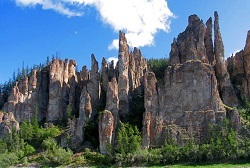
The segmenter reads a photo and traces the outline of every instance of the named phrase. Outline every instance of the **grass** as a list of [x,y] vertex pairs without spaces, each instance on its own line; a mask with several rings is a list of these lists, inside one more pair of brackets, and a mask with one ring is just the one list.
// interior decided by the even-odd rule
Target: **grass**
[[221,162],[212,162],[196,163],[183,163],[171,165],[161,166],[151,166],[153,167],[157,167],[174,168],[189,168],[193,167],[198,168],[250,168],[250,161],[242,160],[238,160],[240,161]]

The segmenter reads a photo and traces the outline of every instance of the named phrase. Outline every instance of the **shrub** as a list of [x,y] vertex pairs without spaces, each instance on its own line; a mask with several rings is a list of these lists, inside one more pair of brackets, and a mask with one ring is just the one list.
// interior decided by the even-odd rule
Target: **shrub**
[[10,153],[6,154],[1,154],[0,157],[0,163],[1,167],[8,167],[17,163],[18,161],[18,156],[14,153]]
[[6,154],[8,152],[7,143],[1,139],[0,140],[0,154]]
[[58,147],[56,142],[55,139],[51,138],[47,138],[49,139],[44,140],[42,144],[42,145],[46,150],[43,154],[42,156],[45,162],[49,163],[60,164],[64,164],[62,165],[68,164],[70,163],[72,159],[73,153],[70,149],[63,149],[60,147]]
[[179,146],[169,143],[165,142],[165,144],[161,147],[161,151],[163,158],[163,163],[172,164],[179,160],[180,150]]
[[120,122],[120,127],[118,131],[118,145],[117,149],[118,153],[120,153],[124,155],[129,153],[133,153],[141,148],[141,135],[137,127],[132,127],[132,126],[128,124],[124,124]]
[[28,144],[26,144],[24,148],[24,155],[26,156],[32,154],[34,151],[35,153],[35,148],[32,146]]

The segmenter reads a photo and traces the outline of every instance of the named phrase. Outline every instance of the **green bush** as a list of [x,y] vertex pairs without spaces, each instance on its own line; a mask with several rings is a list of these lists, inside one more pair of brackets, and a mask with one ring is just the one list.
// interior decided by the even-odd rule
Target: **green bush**
[[8,152],[7,143],[1,139],[0,140],[0,154],[6,154]]
[[18,161],[18,156],[14,153],[9,153],[7,154],[0,154],[0,163],[1,167],[8,167],[17,163]]
[[136,126],[134,127],[128,124],[124,124],[120,122],[120,127],[118,130],[118,141],[117,139],[118,144],[117,148],[117,152],[122,154],[124,155],[129,153],[133,153],[141,148],[141,134]]
[[59,164],[62,165],[69,164],[72,160],[73,152],[69,149],[63,149],[60,147],[58,147],[56,142],[55,139],[51,138],[47,138],[49,139],[44,140],[42,144],[42,145],[46,150],[43,154],[42,156],[44,161],[47,163]]
[[162,159],[163,163],[172,164],[179,160],[180,153],[180,149],[178,145],[173,144],[165,142],[165,144],[161,147],[161,151],[163,160]]
[[26,156],[32,154],[34,151],[35,153],[35,148],[32,146],[28,144],[26,144],[24,148],[24,155]]

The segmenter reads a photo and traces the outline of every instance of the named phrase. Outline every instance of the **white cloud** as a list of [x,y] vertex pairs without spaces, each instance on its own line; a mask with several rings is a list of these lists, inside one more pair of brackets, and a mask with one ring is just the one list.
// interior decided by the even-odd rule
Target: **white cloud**
[[119,39],[114,39],[113,41],[108,47],[109,50],[116,49],[118,50],[119,46]]
[[111,63],[112,59],[114,61],[114,65],[115,67],[118,61],[118,58],[114,56],[115,57],[110,57],[107,59],[108,63]]
[[[157,32],[161,30],[167,32],[170,30],[170,20],[173,16],[173,14],[168,7],[167,0],[15,0],[17,5],[22,6],[32,6],[41,5],[43,9],[52,9],[59,13],[60,13],[69,17],[76,16],[82,16],[84,7],[89,6],[94,7],[100,13],[100,17],[103,23],[109,25],[117,34],[119,30],[125,31],[128,43],[131,47],[138,47],[154,45],[154,37]],[[112,43],[109,45],[108,49],[118,49],[118,40],[114,39]]]
[[59,13],[68,16],[66,17],[82,16],[83,14],[83,10],[77,7],[73,6],[77,4],[71,4],[73,3],[66,2],[63,0],[15,0],[15,1],[18,6],[27,7],[34,7],[38,5],[43,6],[41,7],[45,10],[47,10],[51,9]]
[[[102,21],[112,27],[114,31],[118,32],[119,30],[123,30],[126,34],[127,39],[130,46],[135,47],[147,46],[154,45],[154,37],[156,33],[160,30],[168,32],[170,28],[170,18],[173,17],[173,14],[168,7],[167,1],[163,0],[82,0],[85,5],[90,5],[95,6],[100,13]],[[109,47],[109,49],[117,48],[117,40],[114,40]]]

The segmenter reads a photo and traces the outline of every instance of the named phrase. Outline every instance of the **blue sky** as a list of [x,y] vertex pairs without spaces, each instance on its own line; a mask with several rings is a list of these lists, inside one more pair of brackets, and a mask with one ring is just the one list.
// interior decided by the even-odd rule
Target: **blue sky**
[[115,45],[117,41],[119,28],[123,30],[129,35],[129,43],[134,46],[139,46],[143,54],[146,58],[157,58],[168,57],[170,50],[170,46],[174,38],[186,28],[188,16],[192,14],[197,14],[205,22],[209,17],[213,17],[213,12],[217,9],[220,19],[220,26],[225,48],[225,56],[228,57],[231,53],[244,48],[247,32],[250,28],[250,0],[227,0],[223,1],[213,0],[168,0],[167,3],[163,0],[90,0],[0,0],[0,56],[1,60],[0,71],[0,83],[4,83],[7,80],[12,77],[13,72],[22,67],[22,63],[31,67],[35,64],[44,63],[47,57],[60,52],[62,59],[67,58],[76,60],[80,70],[83,65],[90,67],[90,55],[94,53],[100,65],[102,57],[117,57],[118,53]]

